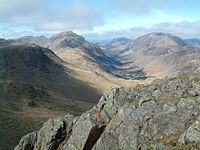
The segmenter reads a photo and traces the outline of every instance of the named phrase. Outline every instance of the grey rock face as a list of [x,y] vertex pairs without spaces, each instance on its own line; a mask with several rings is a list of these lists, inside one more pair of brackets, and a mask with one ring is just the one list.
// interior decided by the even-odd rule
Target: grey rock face
[[[138,85],[134,87],[115,89],[101,97],[99,103],[90,110],[82,114],[79,119],[69,115],[65,117],[47,121],[41,129],[23,137],[16,149],[17,150],[51,150],[55,149],[62,150],[127,150],[170,149],[198,149],[200,144],[200,107],[199,96],[197,88],[200,84],[200,78],[199,74],[190,75],[184,74],[172,79],[165,79],[154,82],[150,85]],[[192,94],[195,90],[196,94]],[[185,94],[177,94],[182,92]]]
[[[136,118],[132,118],[135,116],[132,114],[134,111],[134,106],[130,105],[126,105],[121,108],[120,108],[118,112],[108,124],[105,131],[97,142],[93,150],[98,150],[107,149],[111,150],[122,149],[137,149],[139,132],[140,132],[139,126],[140,124],[139,120]],[[126,120],[126,122],[123,121]]]
[[62,149],[65,150],[74,150],[87,149],[91,149],[91,146],[92,148],[94,142],[98,139],[101,133],[101,129],[103,133],[104,125],[99,123],[96,121],[92,119],[91,120],[90,114],[91,113],[87,112],[83,114],[74,126],[72,130],[72,134],[67,142],[63,147]]
[[19,143],[19,145],[14,149],[17,150],[55,150],[59,145],[70,133],[72,129],[72,126],[74,122],[74,118],[72,115],[68,115],[66,116],[61,118],[49,119],[43,126],[39,131],[31,133],[23,137]]
[[35,143],[36,145],[37,136],[37,132],[36,131],[34,132],[29,134],[24,136],[24,138],[23,136],[19,143],[19,145],[15,147],[15,150],[33,150],[34,148]]
[[185,131],[187,132],[185,132],[179,137],[178,141],[180,144],[184,144],[192,142],[200,142],[200,115],[195,122]]

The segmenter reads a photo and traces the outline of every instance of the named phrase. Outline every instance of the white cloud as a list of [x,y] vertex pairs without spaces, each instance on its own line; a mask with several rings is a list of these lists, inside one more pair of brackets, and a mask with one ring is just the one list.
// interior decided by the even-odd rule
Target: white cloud
[[47,11],[48,16],[43,16],[44,23],[38,24],[38,29],[43,30],[63,30],[68,29],[68,30],[84,28],[88,29],[92,29],[94,26],[99,25],[103,23],[103,19],[100,13],[98,13],[86,4],[80,1],[75,1],[69,6],[64,7],[62,10]]
[[166,22],[158,24],[156,24],[149,29],[151,31],[156,32],[154,31],[159,31],[171,33],[179,35],[200,35],[200,20],[198,21],[192,21],[194,22],[185,21],[174,23]]
[[104,38],[108,37],[112,37],[129,36],[135,37],[139,36],[154,32],[161,32],[168,33],[183,37],[200,37],[200,20],[196,21],[192,21],[194,22],[187,21],[177,22],[176,23],[172,22],[166,22],[155,24],[149,27],[145,27],[141,26],[135,27],[129,29],[121,30],[111,30],[99,33],[86,34],[85,36],[90,37],[88,38],[95,37]]
[[89,4],[83,2],[83,1],[78,0],[72,1],[74,2],[64,4],[64,6],[55,7],[55,8],[48,7],[48,4],[53,0],[0,0],[0,22],[9,24],[11,26],[31,26],[35,28],[36,30],[40,30],[49,31],[47,30],[55,31],[68,30],[77,29],[81,28],[90,29],[97,25],[99,25],[103,23],[103,19],[100,13],[97,12],[89,6]]
[[12,20],[13,16],[14,18],[16,17],[26,15],[32,13],[38,9],[41,7],[39,6],[45,5],[49,2],[51,1],[49,0],[0,0],[0,20],[3,21],[7,21]]
[[43,36],[49,37],[56,33],[57,32],[53,33],[55,32],[39,32],[25,31],[10,30],[8,30],[4,32],[0,32],[0,38],[8,39],[12,39],[25,36],[40,36],[45,35]]

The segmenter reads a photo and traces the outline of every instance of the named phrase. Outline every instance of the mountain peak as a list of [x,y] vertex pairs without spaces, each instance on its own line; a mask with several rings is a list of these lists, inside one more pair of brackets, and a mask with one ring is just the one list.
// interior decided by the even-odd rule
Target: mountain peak
[[148,55],[155,55],[155,56],[167,54],[172,52],[177,51],[181,48],[185,46],[187,46],[186,42],[182,39],[176,36],[170,35],[172,34],[158,33],[152,33],[145,35],[134,40],[130,46],[129,49],[131,49],[133,51],[137,51],[147,56]]
[[159,32],[157,33],[151,33],[141,37],[143,38],[147,38],[151,39],[154,43],[158,43],[158,45],[171,46],[178,46],[182,47],[187,45],[184,40],[178,37],[171,34]]
[[72,38],[74,38],[84,41],[86,40],[81,36],[80,36],[75,33],[71,31],[66,31],[68,32],[62,32],[54,35],[49,39],[54,40],[64,39],[69,38],[67,39]]

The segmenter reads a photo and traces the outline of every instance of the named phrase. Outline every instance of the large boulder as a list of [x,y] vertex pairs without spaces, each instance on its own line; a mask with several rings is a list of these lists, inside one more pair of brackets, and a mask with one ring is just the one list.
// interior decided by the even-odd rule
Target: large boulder
[[98,139],[102,133],[104,129],[105,126],[97,121],[92,119],[90,114],[91,113],[87,112],[83,114],[74,126],[72,130],[72,133],[70,137],[64,146],[63,146],[62,150],[79,150],[83,149],[87,150],[92,148],[94,144]]

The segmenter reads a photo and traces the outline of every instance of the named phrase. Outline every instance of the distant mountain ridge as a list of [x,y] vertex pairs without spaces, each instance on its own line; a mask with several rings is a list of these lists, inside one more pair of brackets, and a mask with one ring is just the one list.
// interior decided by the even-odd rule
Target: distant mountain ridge
[[120,38],[116,38],[110,41],[107,41],[102,43],[100,42],[96,44],[101,47],[105,52],[107,54],[113,57],[116,57],[124,51],[125,51],[128,46],[129,46],[132,41],[132,40],[125,37],[118,37]]
[[34,43],[42,47],[47,47],[49,42],[49,39],[47,37],[43,36],[35,36],[37,37],[31,36],[25,36],[23,37],[22,37],[14,39],[15,41],[29,44]]
[[[50,43],[48,47],[53,50],[59,56],[64,60],[76,66],[85,70],[91,70],[99,72],[97,68],[103,69],[109,73],[119,74],[114,70],[117,70],[116,65],[120,65],[119,61],[117,62],[115,58],[124,62],[135,68],[139,67],[139,70],[147,69],[143,72],[148,72],[153,76],[160,76],[171,75],[175,74],[180,71],[192,71],[198,70],[199,46],[199,39],[194,39],[184,40],[176,36],[170,34],[160,33],[151,33],[140,37],[135,39],[131,39],[123,37],[114,39],[111,41],[101,43],[97,43],[98,46],[84,40],[84,38],[72,32],[65,32],[54,35],[49,39]],[[130,70],[123,73],[126,74],[137,70],[130,71]],[[103,51],[98,47],[99,45],[103,50]],[[179,57],[180,54],[183,57]],[[71,59],[74,57],[76,59]],[[80,62],[84,62],[83,64]],[[87,68],[84,66],[88,66]],[[125,66],[122,68],[126,68]]]
[[[145,72],[151,76],[160,77],[175,75],[177,72],[186,71],[194,72],[199,70],[199,66],[200,50],[198,47],[194,47],[189,44],[187,40],[184,40],[176,36],[170,34],[160,33],[151,33],[140,37],[126,43],[118,46],[114,50],[110,50],[104,51],[113,56],[117,55],[120,58],[126,62],[132,62],[132,64],[143,68]],[[121,46],[125,46],[122,49]],[[112,45],[112,42],[109,44]]]
[[0,42],[5,42],[6,40],[2,38],[0,38]]
[[190,46],[200,48],[200,40],[196,38],[192,38],[194,39],[187,39],[185,40],[188,46]]
[[170,35],[172,34],[156,33],[152,33],[138,38],[134,40],[133,41],[128,48],[129,50],[122,55],[124,55],[128,54],[128,51],[134,51],[143,55],[150,56],[157,56],[167,54],[174,52],[178,50],[182,47],[187,46],[186,42],[180,38],[176,36]]
[[[14,40],[21,42],[28,43],[34,43],[39,45],[50,49],[54,51],[56,55],[60,57],[65,63],[63,64],[70,69],[73,74],[72,76],[76,76],[79,79],[84,81],[98,89],[104,91],[112,87],[126,86],[131,84],[131,81],[125,80],[123,79],[141,79],[146,75],[141,71],[141,75],[136,73],[132,73],[131,67],[124,67],[124,63],[122,61],[108,55],[97,45],[87,41],[83,37],[71,32],[64,32],[53,35],[51,38],[39,37],[27,37],[23,37]],[[40,41],[45,41],[44,44],[37,41],[41,38],[45,38]],[[88,76],[92,76],[93,80],[89,80]],[[134,70],[137,71],[138,69]]]

